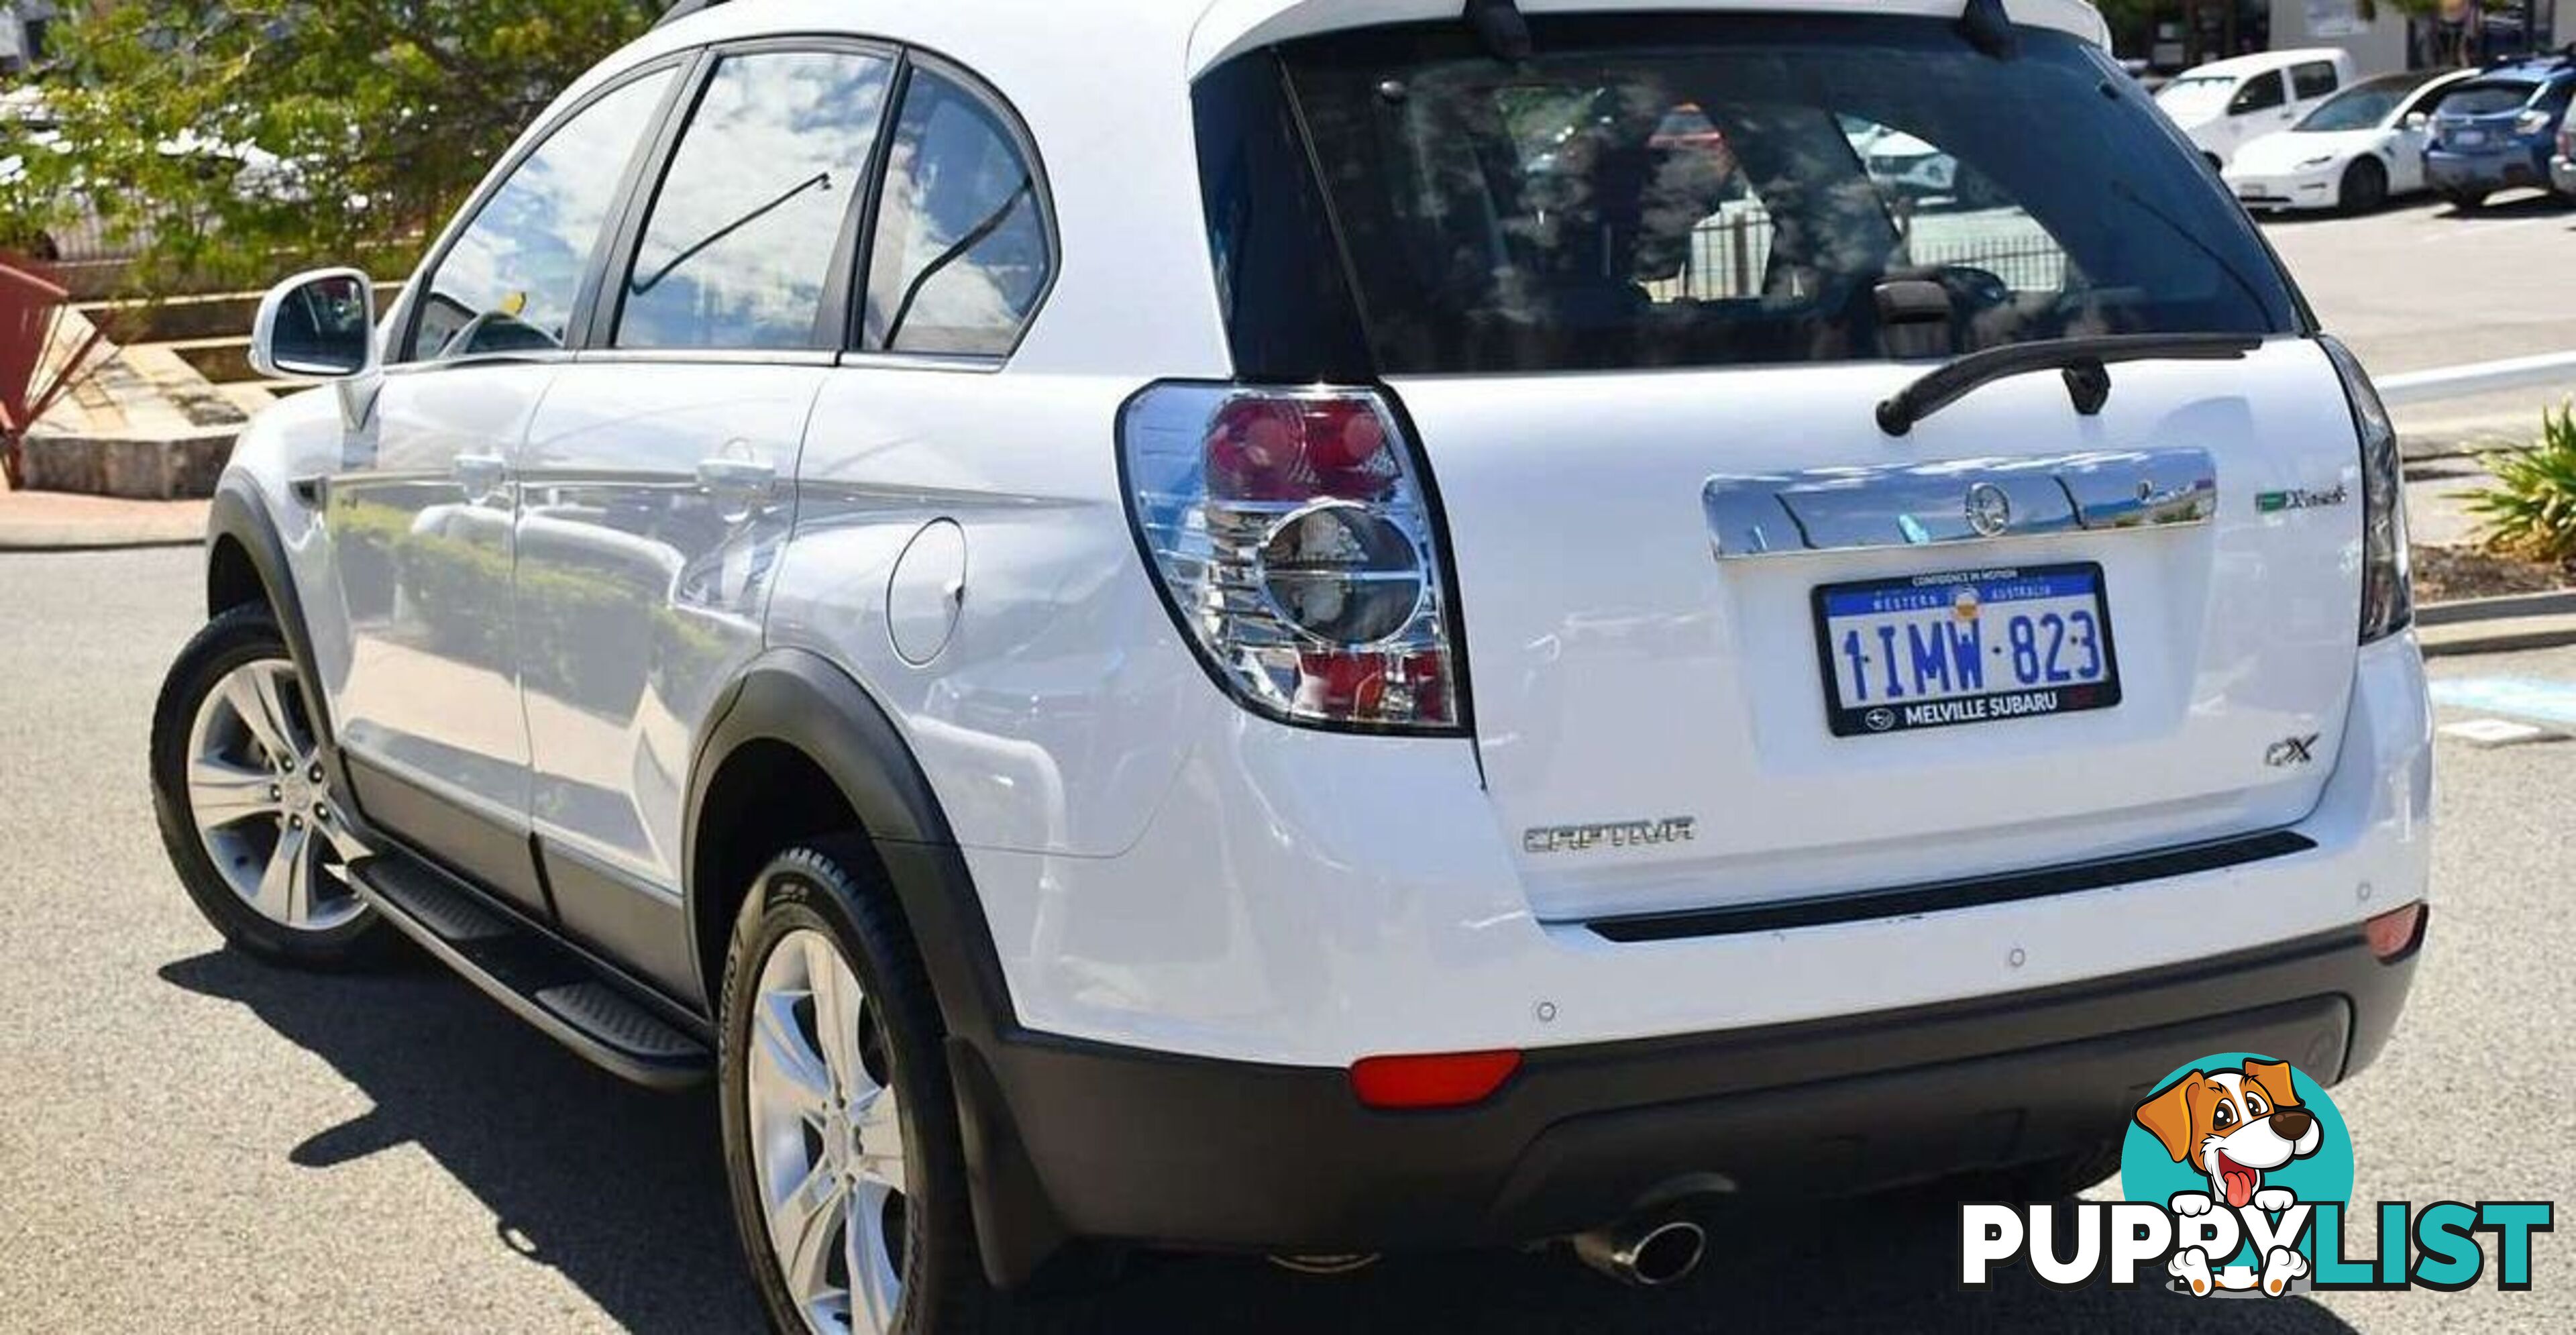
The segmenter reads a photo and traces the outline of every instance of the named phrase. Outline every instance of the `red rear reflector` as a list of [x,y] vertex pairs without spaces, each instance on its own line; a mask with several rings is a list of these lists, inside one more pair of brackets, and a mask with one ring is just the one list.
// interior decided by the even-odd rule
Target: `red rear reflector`
[[1457,1108],[1480,1103],[1495,1093],[1520,1067],[1524,1056],[1516,1050],[1475,1053],[1364,1058],[1350,1069],[1354,1091],[1364,1106],[1381,1109]]
[[2427,905],[2420,901],[2374,917],[2365,922],[2365,933],[2370,948],[2375,957],[2383,962],[2392,960],[2410,952],[2421,941]]

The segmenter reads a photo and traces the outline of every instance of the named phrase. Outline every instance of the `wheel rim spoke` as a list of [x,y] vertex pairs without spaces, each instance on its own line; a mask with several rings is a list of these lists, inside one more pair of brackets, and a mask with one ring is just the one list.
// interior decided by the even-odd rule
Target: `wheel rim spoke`
[[789,1288],[810,1310],[843,1293],[830,1282],[830,1262],[846,1222],[847,1186],[823,1164],[817,1163],[769,1209],[769,1229]]
[[310,916],[312,905],[313,862],[310,841],[301,825],[282,829],[259,887],[258,906],[280,921],[290,924],[300,924]]
[[860,1181],[899,1195],[908,1191],[903,1127],[896,1095],[892,1089],[878,1089],[854,1103],[852,1112],[860,1147],[855,1167]]
[[815,933],[805,942],[806,962],[813,1001],[814,1023],[820,1051],[836,1090],[847,1098],[873,1087],[859,1056],[861,991],[856,979],[827,940]]
[[824,1120],[832,1099],[832,1078],[823,1058],[797,1029],[793,995],[763,994],[756,1003],[754,1053],[757,1064],[752,1092],[818,1127]]
[[885,1219],[889,1196],[883,1189],[861,1186],[849,1199],[845,1265],[849,1273],[853,1324],[862,1330],[886,1331],[894,1328],[901,1299],[902,1283],[885,1240]]
[[296,763],[304,748],[300,746],[279,686],[281,672],[255,669],[238,672],[226,680],[226,701],[273,764],[283,768]]
[[188,778],[190,810],[200,830],[212,832],[259,818],[274,820],[284,814],[274,774],[214,758],[198,758],[191,763]]

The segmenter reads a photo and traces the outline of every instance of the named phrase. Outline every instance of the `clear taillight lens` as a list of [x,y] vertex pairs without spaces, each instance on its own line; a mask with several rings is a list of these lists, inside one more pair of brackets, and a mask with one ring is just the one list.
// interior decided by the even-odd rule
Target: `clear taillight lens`
[[2320,336],[2319,340],[2341,377],[2360,441],[2364,538],[2360,641],[2367,644],[2410,626],[2414,612],[2407,527],[2404,507],[2402,463],[2396,431],[2383,402],[2356,357],[2336,339]]
[[2546,110],[2536,109],[2523,112],[2518,116],[2514,124],[2514,133],[2518,136],[2528,136],[2541,134],[2547,131],[2552,119],[2552,113]]
[[1381,396],[1366,389],[1270,389],[1177,383],[1152,386],[1129,403],[1121,419],[1120,444],[1128,501],[1147,560],[1179,622],[1213,675],[1246,706],[1283,722],[1367,730],[1451,732],[1462,720],[1443,559],[1419,459]]

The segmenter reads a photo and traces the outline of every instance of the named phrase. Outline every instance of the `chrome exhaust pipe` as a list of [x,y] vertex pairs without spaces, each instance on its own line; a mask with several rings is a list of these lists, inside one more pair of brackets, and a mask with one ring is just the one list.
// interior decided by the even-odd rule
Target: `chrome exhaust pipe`
[[1631,1286],[1653,1288],[1674,1284],[1691,1275],[1704,1256],[1706,1237],[1701,1225],[1678,1217],[1658,1215],[1629,1220],[1575,1235],[1571,1240],[1577,1258],[1600,1273]]

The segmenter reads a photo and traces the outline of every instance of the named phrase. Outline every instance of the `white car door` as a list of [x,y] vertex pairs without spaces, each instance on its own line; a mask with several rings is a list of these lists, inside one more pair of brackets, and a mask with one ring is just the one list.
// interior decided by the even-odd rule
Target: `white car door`
[[2235,150],[2255,137],[2291,127],[2298,115],[2289,100],[2284,72],[2273,69],[2248,77],[2231,100],[2223,124],[2224,146],[2217,149],[2223,160],[2232,159]]
[[532,418],[567,361],[565,338],[585,307],[584,287],[625,171],[676,76],[666,65],[609,89],[533,137],[414,282],[391,341],[389,363],[369,413],[324,484],[337,608],[345,618],[346,638],[329,637],[346,657],[322,667],[357,799],[371,822],[422,847],[541,915],[547,901],[528,849],[530,746],[517,703],[521,645],[513,621],[515,460]]
[[517,630],[522,647],[521,693],[532,754],[532,825],[563,926],[600,951],[683,994],[697,984],[681,893],[684,816],[693,757],[726,688],[763,646],[762,623],[793,513],[791,485],[809,415],[849,326],[845,272],[896,60],[890,47],[818,39],[716,54],[687,101],[694,109],[667,156],[659,190],[642,190],[602,292],[592,337],[534,415],[519,472]]

